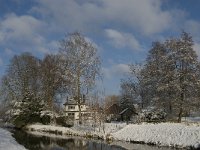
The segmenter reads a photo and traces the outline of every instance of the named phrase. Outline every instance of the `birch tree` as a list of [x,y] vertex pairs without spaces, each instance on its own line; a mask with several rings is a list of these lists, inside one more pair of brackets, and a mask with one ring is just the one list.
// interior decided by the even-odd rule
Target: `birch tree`
[[70,80],[70,84],[67,85],[70,86],[70,93],[75,99],[78,105],[79,111],[79,121],[80,125],[82,123],[81,110],[81,105],[83,101],[81,99],[81,95],[87,95],[89,91],[95,84],[96,79],[99,74],[100,76],[100,59],[97,53],[97,49],[92,42],[88,41],[84,36],[77,32],[71,34],[65,38],[60,42],[60,50],[59,52],[62,59],[66,61],[65,66],[65,73],[64,75]]

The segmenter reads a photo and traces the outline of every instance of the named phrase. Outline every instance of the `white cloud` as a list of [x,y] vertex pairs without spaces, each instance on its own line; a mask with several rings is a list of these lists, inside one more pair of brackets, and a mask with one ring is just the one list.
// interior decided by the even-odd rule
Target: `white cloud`
[[39,20],[32,16],[26,15],[18,16],[14,14],[7,14],[2,20],[0,23],[0,42],[3,46],[7,47],[7,53],[10,53],[9,50],[12,49],[20,51],[29,51],[35,53],[39,52],[42,53],[47,53],[51,51],[49,49],[51,45],[52,47],[52,41],[47,41],[45,37],[43,36],[47,25],[46,23],[40,20]]
[[[37,35],[37,34],[43,25],[44,24],[40,21],[31,16],[23,15],[25,16],[17,16],[14,14],[10,14],[5,17],[5,18],[1,23],[1,39],[4,40],[10,40],[19,38],[19,40],[22,39],[24,40],[25,39],[29,40],[31,37],[33,40],[33,37],[38,36],[39,38],[40,39],[39,35]],[[36,38],[35,40],[37,40]],[[36,31],[38,32],[35,32]]]
[[106,36],[110,39],[112,44],[117,48],[122,48],[126,47],[130,48],[134,50],[141,50],[141,47],[139,43],[135,37],[131,34],[117,31],[117,30],[110,29],[106,29],[105,32],[106,32]]
[[149,34],[158,33],[163,31],[169,28],[173,19],[172,15],[170,11],[166,11],[162,9],[162,1],[160,0],[99,0],[94,1],[88,0],[84,1],[72,0],[61,0],[57,1],[53,0],[37,0],[39,5],[33,8],[32,7],[32,12],[36,12],[43,16],[45,20],[47,18],[53,29],[62,30],[66,31],[66,29],[73,30],[88,30],[86,31],[92,30],[94,33],[94,29],[98,29],[99,26],[104,26],[110,24],[118,26],[122,26],[138,30],[142,33],[147,35]]
[[115,64],[111,65],[111,66],[107,68],[103,67],[102,70],[104,77],[108,79],[111,78],[118,76],[121,76],[129,72],[130,72],[129,66],[126,64]]

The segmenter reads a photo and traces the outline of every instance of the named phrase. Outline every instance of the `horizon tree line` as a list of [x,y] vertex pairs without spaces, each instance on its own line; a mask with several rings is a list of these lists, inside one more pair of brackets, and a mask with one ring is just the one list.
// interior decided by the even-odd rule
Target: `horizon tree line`
[[[34,116],[40,115],[40,111],[45,110],[54,111],[56,106],[55,105],[55,101],[59,99],[62,94],[68,95],[74,98],[77,103],[79,107],[79,113],[80,119],[81,117],[81,109],[80,107],[82,103],[81,99],[81,95],[85,95],[89,94],[90,90],[95,86],[95,82],[97,78],[100,74],[100,57],[98,56],[96,47],[81,34],[77,32],[74,32],[65,37],[60,43],[59,50],[57,54],[47,54],[43,59],[39,59],[30,53],[26,52],[20,55],[16,55],[11,59],[5,74],[2,79],[1,93],[0,97],[9,111],[8,111],[12,121],[30,123],[30,120],[26,120]],[[81,125],[82,121],[81,118],[79,122]],[[35,106],[39,108],[34,110]]]
[[157,109],[163,109],[168,115],[169,119],[171,118],[177,117],[177,121],[181,123],[181,118],[189,114],[193,111],[199,111],[200,105],[200,63],[198,59],[197,55],[193,48],[194,43],[190,34],[183,31],[179,38],[171,38],[163,42],[153,42],[152,47],[149,51],[145,62],[143,65],[129,64],[130,71],[129,76],[122,80],[121,85],[122,90],[121,95],[127,98],[125,99],[130,98],[133,103],[134,100],[140,103],[142,108],[154,107]]
[[[81,109],[81,105],[83,102],[81,99],[81,95],[88,95],[95,86],[96,79],[101,75],[101,62],[96,47],[81,34],[77,32],[70,34],[60,41],[60,46],[57,54],[47,54],[43,59],[39,59],[28,52],[13,56],[4,76],[3,76],[1,81],[0,96],[4,103],[5,112],[10,113],[11,119],[13,121],[19,120],[29,124],[31,122],[27,119],[33,116],[38,116],[41,111],[46,110],[54,111],[59,110],[56,105],[62,95],[66,96],[66,94],[74,98],[78,105],[80,118],[78,124],[82,124]],[[163,109],[168,115],[169,119],[176,117],[178,122],[180,122],[183,115],[185,116],[194,110],[198,110],[200,106],[200,64],[198,60],[197,55],[193,48],[193,41],[191,35],[183,31],[179,38],[171,38],[163,42],[153,42],[152,47],[149,51],[145,62],[143,65],[129,64],[130,72],[128,76],[121,80],[121,96],[116,99],[120,99],[120,107],[132,109],[133,103],[139,103],[142,108],[154,107],[157,109]]]

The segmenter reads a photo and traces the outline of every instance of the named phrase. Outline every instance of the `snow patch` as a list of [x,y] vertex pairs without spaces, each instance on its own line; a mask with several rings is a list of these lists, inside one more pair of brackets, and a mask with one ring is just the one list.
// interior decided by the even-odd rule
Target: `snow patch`
[[133,141],[149,143],[159,145],[165,146],[182,147],[194,147],[196,148],[200,146],[200,127],[198,126],[192,125],[188,126],[183,124],[173,123],[162,123],[158,124],[139,124],[141,125],[133,124],[127,125],[126,127],[122,129],[117,132],[112,134],[112,137],[117,140],[124,141]]
[[200,126],[197,124],[187,124],[189,125],[178,123],[168,123],[150,124],[146,123],[140,124],[131,124],[127,125],[124,123],[105,123],[103,127],[82,126],[78,126],[78,125],[71,128],[47,125],[36,125],[38,124],[26,126],[29,131],[36,131],[42,133],[53,133],[59,135],[69,135],[76,136],[89,137],[105,139],[112,139],[115,141],[128,141],[128,142],[132,141],[153,144],[162,146],[183,147],[188,147],[199,148],[200,146]]
[[0,150],[26,150],[23,146],[19,145],[12,136],[11,133],[1,128],[0,129]]

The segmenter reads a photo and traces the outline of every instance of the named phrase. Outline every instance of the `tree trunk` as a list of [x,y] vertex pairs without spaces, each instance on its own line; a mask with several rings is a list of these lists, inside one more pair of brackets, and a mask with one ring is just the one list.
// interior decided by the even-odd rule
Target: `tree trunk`
[[179,109],[178,120],[179,124],[181,122],[182,114],[183,110],[181,105],[180,111]]
[[[182,116],[183,112],[183,104],[185,96],[184,92],[182,92],[181,95],[181,102],[179,110],[178,119],[179,124],[181,121]],[[183,91],[184,91],[184,90],[183,89]]]
[[77,99],[79,111],[79,124],[82,124],[82,120],[81,109],[81,101],[80,97],[81,99],[80,85],[80,70],[78,70],[78,77],[77,81],[78,79],[77,88],[78,88],[77,91],[78,89],[77,94]]

